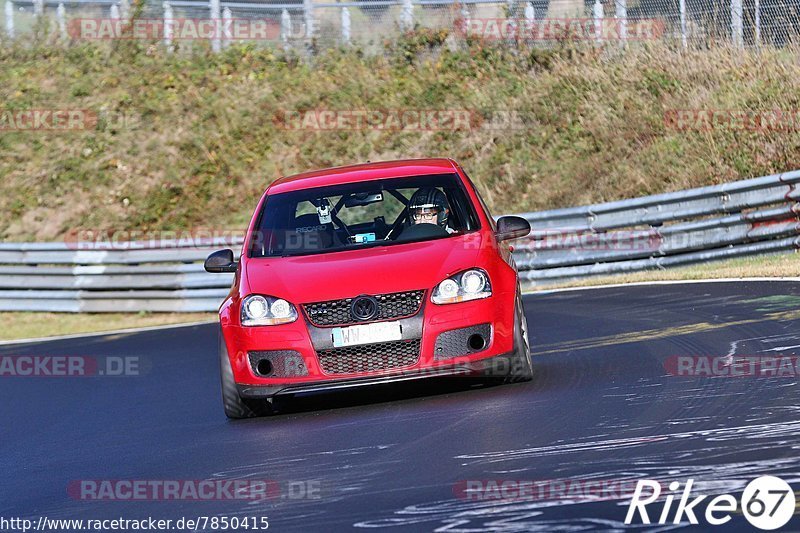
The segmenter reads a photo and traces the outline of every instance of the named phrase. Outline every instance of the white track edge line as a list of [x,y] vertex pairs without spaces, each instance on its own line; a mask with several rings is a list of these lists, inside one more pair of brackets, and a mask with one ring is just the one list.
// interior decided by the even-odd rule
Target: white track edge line
[[602,284],[579,287],[570,287],[553,289],[531,290],[522,291],[524,295],[537,295],[586,290],[592,290],[636,286],[689,284],[710,283],[756,282],[800,282],[800,277],[744,277],[742,278],[718,278],[687,280],[666,280],[611,284]]

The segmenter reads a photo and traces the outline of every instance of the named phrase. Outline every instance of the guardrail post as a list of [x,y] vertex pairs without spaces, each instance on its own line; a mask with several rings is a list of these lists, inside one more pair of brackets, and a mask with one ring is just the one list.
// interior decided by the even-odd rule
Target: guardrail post
[[67,39],[66,18],[66,12],[65,7],[63,3],[59,3],[56,10],[57,24],[61,38],[65,40]]
[[681,41],[684,49],[686,49],[688,45],[687,38],[687,28],[686,5],[686,0],[679,0],[680,20]]
[[220,0],[210,0],[209,6],[210,12],[210,17],[213,22],[214,28],[214,33],[211,44],[213,52],[219,52],[221,48],[220,33]]
[[119,5],[120,15],[123,20],[128,21],[130,17],[130,5],[128,0],[120,0]]
[[536,36],[535,27],[535,8],[531,2],[525,2],[523,13],[524,21],[524,31],[517,35],[524,40],[529,40],[533,43]]
[[400,19],[400,26],[401,30],[406,31],[412,31],[414,23],[413,20],[413,5],[412,0],[402,0],[402,7]]
[[730,8],[731,12],[731,35],[734,46],[739,47],[743,47],[743,13],[742,0],[731,0],[731,4]]
[[[519,27],[518,23],[520,18],[518,0],[507,0],[506,6],[508,35],[508,42],[516,42],[519,38]],[[469,31],[468,26],[466,31]]]
[[626,46],[627,42],[627,9],[626,0],[615,0],[615,16],[618,27],[618,34],[622,46]]
[[341,17],[342,39],[343,44],[347,45],[350,44],[351,38],[351,21],[349,9],[346,7],[341,9]]
[[535,9],[532,3],[528,2],[525,6],[524,11],[524,18],[527,24],[532,25],[535,21]]
[[315,31],[315,25],[313,8],[313,4],[312,0],[303,0],[304,21],[305,27],[305,35],[307,40],[310,41],[313,39]]
[[172,51],[172,46],[173,28],[174,20],[172,8],[169,2],[163,2],[164,32],[164,43],[168,51]]
[[755,0],[755,18],[754,39],[756,47],[760,46],[761,36],[761,25],[760,0]]
[[222,12],[223,26],[222,24],[223,29],[222,33],[223,35],[223,39],[222,46],[226,47],[230,45],[232,34],[232,13],[229,7],[225,7]]
[[599,0],[595,0],[593,7],[593,18],[595,34],[595,39],[598,44],[602,43],[603,35],[603,27],[602,29],[604,13],[602,5]]
[[15,37],[14,18],[14,3],[10,0],[6,0],[5,7],[5,11],[6,33],[9,39],[13,39]]
[[289,37],[291,34],[291,19],[289,13],[287,9],[283,9],[281,15],[280,39],[284,46],[284,50],[289,48]]

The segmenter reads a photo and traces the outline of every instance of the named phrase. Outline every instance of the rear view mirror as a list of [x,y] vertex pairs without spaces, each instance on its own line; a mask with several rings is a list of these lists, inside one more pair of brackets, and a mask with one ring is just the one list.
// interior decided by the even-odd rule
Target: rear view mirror
[[372,193],[354,193],[348,196],[345,200],[345,207],[349,208],[368,205],[374,203],[383,201],[383,194],[380,192],[374,192]]
[[204,264],[204,267],[207,272],[214,273],[231,273],[236,271],[238,264],[234,259],[234,255],[231,249],[226,249],[224,250],[216,251],[209,255]]
[[498,241],[502,241],[520,238],[527,236],[530,233],[531,229],[530,223],[524,218],[516,216],[502,216],[497,222],[497,228],[496,237]]

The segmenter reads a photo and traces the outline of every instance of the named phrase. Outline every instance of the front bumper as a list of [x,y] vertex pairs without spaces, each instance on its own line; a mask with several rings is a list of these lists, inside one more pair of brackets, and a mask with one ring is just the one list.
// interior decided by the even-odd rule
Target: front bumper
[[377,376],[345,379],[329,379],[298,383],[275,385],[247,385],[237,384],[239,395],[245,398],[258,399],[265,399],[280,396],[317,392],[342,390],[370,386],[418,381],[427,379],[446,378],[465,378],[477,376],[490,376],[493,369],[492,358],[488,359],[414,371],[404,371]]
[[[321,364],[321,354],[331,347],[331,328],[315,328],[302,316],[292,323],[278,326],[250,327],[223,325],[223,334],[230,357],[235,380],[242,396],[264,398],[282,394],[291,394],[446,376],[463,376],[483,372],[490,359],[513,352],[514,346],[514,301],[516,293],[494,293],[486,299],[447,305],[434,305],[428,301],[416,316],[402,320],[405,339],[419,339],[419,356],[412,362],[399,367],[352,372],[339,370],[332,373]],[[252,353],[279,352],[289,353],[300,362],[301,371],[278,377],[263,377],[255,370]],[[488,341],[482,349],[455,356],[442,334],[456,330],[473,331],[487,331],[488,326]]]

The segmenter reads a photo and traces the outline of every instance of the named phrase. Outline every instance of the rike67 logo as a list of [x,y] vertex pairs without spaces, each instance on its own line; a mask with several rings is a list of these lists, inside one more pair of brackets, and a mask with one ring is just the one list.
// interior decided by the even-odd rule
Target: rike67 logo
[[[668,523],[679,524],[687,521],[694,526],[699,524],[698,516],[704,518],[707,524],[716,526],[728,523],[734,514],[742,514],[751,525],[761,530],[775,530],[787,524],[794,514],[796,506],[796,498],[791,486],[782,479],[772,476],[762,476],[750,482],[745,488],[739,501],[731,494],[718,495],[707,501],[708,495],[692,495],[693,479],[688,479],[679,495],[681,483],[677,481],[670,483],[668,488],[671,493],[663,499],[661,485],[655,480],[639,480],[633,494],[625,519],[625,524],[632,524],[638,515],[638,521],[644,524],[656,523],[663,526]],[[647,512],[656,511],[657,515],[651,515]],[[673,512],[676,495],[678,500]],[[705,501],[705,511],[701,510]]]

